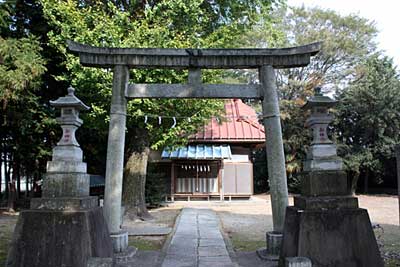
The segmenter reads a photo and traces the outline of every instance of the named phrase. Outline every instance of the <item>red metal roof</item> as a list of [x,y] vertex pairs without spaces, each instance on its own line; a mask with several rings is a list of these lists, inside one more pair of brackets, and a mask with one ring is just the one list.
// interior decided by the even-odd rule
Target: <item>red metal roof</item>
[[254,109],[244,103],[239,99],[231,99],[225,101],[226,118],[222,123],[218,122],[216,118],[212,118],[212,120],[201,129],[194,136],[190,138],[191,142],[199,141],[200,142],[241,142],[260,143],[265,142],[265,133],[264,128],[258,121],[257,115]]

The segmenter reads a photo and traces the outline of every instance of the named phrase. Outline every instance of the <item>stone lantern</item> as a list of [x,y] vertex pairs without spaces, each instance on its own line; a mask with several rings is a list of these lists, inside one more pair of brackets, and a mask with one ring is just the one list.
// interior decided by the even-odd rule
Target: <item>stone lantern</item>
[[[343,163],[341,158],[337,156],[337,148],[333,141],[329,139],[327,132],[328,125],[332,122],[334,118],[333,114],[329,113],[329,109],[338,103],[329,97],[325,96],[321,93],[321,88],[316,87],[314,96],[310,98],[302,108],[304,110],[310,110],[310,115],[305,123],[305,127],[310,128],[312,132],[312,141],[307,153],[304,163],[301,185],[302,194],[306,196],[349,195],[350,193],[348,185],[346,172],[342,170],[343,168]],[[350,201],[356,201],[356,198]]]
[[307,153],[301,178],[301,195],[294,197],[294,206],[289,206],[286,211],[283,239],[280,257],[281,265],[295,258],[307,258],[311,260],[313,266],[340,266],[344,267],[357,266],[375,266],[383,267],[383,262],[380,256],[376,240],[372,229],[367,210],[358,208],[358,199],[351,195],[346,173],[343,169],[343,164],[341,158],[337,156],[336,145],[327,137],[327,127],[333,119],[333,115],[329,113],[329,109],[335,105],[336,101],[321,94],[321,88],[315,88],[315,95],[308,100],[303,109],[312,111],[304,126],[312,129],[313,139]]
[[[61,97],[54,101],[50,101],[50,104],[53,106],[61,109],[61,116],[56,119],[61,126],[63,130],[63,136],[57,144],[58,146],[63,147],[70,149],[74,148],[79,148],[79,144],[77,142],[75,136],[75,131],[82,125],[83,121],[79,117],[79,110],[87,110],[90,108],[84,104],[81,100],[77,98],[74,94],[75,89],[71,85],[68,89],[68,95]],[[79,155],[76,155],[77,157],[72,157],[72,159],[77,160],[82,160],[82,157],[79,157],[83,152],[79,149],[80,150],[75,149],[75,151],[79,151]]]
[[[47,162],[47,174],[43,184],[43,196],[50,197],[81,196],[89,196],[89,176],[86,172],[87,168],[86,163],[82,162],[83,157],[83,153],[76,139],[75,134],[76,130],[81,126],[83,122],[79,117],[79,111],[90,109],[83,102],[74,95],[75,88],[69,87],[67,95],[54,101],[50,101],[50,105],[61,109],[61,115],[56,119],[63,131],[62,136],[57,145],[53,150],[52,161]],[[67,175],[64,173],[70,173]]]
[[334,107],[338,102],[321,93],[321,88],[316,87],[314,96],[309,99],[303,107],[304,110],[311,110],[311,116],[306,120],[305,127],[311,128],[313,139],[309,148],[304,166],[304,171],[319,170],[342,170],[342,160],[337,155],[336,145],[329,139],[327,132],[327,127],[334,119],[333,115],[329,113],[329,108]]
[[61,116],[56,119],[63,129],[62,138],[53,149],[52,160],[47,163],[47,172],[43,178],[42,191],[42,198],[31,198],[30,209],[22,211],[18,219],[18,226],[15,230],[7,261],[7,266],[14,267],[23,267],[27,266],[38,267],[67,266],[85,267],[93,261],[110,264],[100,266],[111,266],[114,257],[112,241],[102,212],[102,208],[98,206],[98,199],[94,196],[89,196],[90,175],[86,172],[87,166],[82,160],[83,154],[75,137],[76,130],[84,123],[79,117],[79,111],[90,109],[74,95],[74,89],[69,86],[67,95],[54,101],[50,101],[51,105],[61,109]]

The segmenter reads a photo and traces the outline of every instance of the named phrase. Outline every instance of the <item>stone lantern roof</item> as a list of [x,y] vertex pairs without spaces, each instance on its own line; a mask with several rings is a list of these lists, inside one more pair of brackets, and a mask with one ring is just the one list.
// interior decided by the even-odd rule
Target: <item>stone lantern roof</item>
[[50,101],[50,104],[55,107],[73,107],[79,110],[88,110],[89,108],[90,107],[86,105],[79,99],[74,95],[75,90],[71,85],[68,89],[68,95],[64,96],[65,97],[60,97],[56,100],[52,101]]
[[302,108],[305,109],[311,109],[315,107],[323,107],[330,108],[334,106],[335,106],[338,101],[334,100],[327,96],[324,96],[321,92],[321,87],[315,87],[314,90],[314,96],[312,96]]

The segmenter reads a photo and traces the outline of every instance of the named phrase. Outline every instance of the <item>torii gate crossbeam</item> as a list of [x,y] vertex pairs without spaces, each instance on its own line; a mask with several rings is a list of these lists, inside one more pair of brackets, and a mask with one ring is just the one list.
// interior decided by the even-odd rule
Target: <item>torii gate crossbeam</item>
[[[263,99],[263,121],[265,126],[268,173],[270,183],[273,221],[274,232],[282,232],[283,228],[286,208],[288,204],[288,195],[284,153],[280,120],[279,103],[276,85],[275,68],[289,68],[307,66],[310,61],[310,57],[318,53],[322,46],[319,42],[297,47],[277,49],[172,49],[150,48],[115,48],[95,47],[68,41],[68,47],[71,52],[78,55],[83,66],[102,68],[113,68],[114,72],[111,104],[109,134],[108,139],[104,214],[113,239],[115,252],[122,252],[128,244],[123,244],[127,238],[126,234],[121,232],[121,211],[122,181],[125,137],[126,115],[126,98],[248,98]],[[187,84],[129,84],[129,68],[160,68],[189,69],[189,78]],[[260,84],[255,85],[201,84],[201,69],[258,69]]]

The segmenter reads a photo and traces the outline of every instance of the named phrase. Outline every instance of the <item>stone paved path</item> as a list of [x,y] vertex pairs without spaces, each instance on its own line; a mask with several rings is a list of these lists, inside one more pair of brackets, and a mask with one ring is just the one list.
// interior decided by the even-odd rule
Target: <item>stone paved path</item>
[[231,267],[236,266],[232,262],[230,258],[223,238],[219,228],[219,221],[215,212],[209,209],[200,209],[184,208],[181,213],[176,229],[168,248],[163,262],[161,267],[204,267],[208,266],[219,267]]

